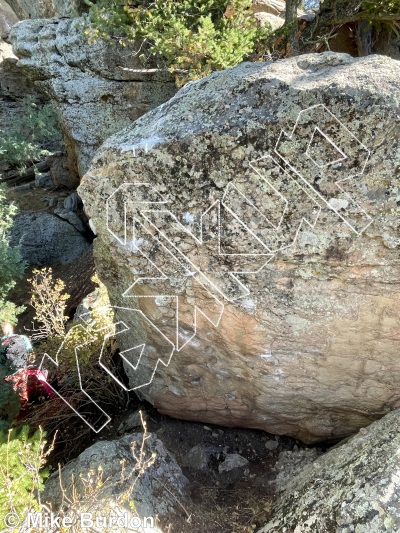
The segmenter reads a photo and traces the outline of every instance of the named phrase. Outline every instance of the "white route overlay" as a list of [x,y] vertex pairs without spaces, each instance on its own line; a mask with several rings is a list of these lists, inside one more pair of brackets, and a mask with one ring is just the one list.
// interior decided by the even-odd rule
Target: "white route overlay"
[[[138,256],[138,265],[147,265],[143,272],[135,272],[135,280],[122,295],[126,298],[152,298],[158,301],[171,301],[175,310],[174,334],[165,333],[140,309],[128,307],[111,307],[118,314],[137,316],[158,339],[157,346],[160,351],[156,353],[136,331],[132,338],[132,347],[120,353],[131,379],[133,374],[140,375],[140,382],[128,389],[104,362],[103,352],[109,338],[127,333],[129,329],[123,320],[118,321],[109,331],[104,331],[104,341],[98,363],[124,390],[131,391],[150,385],[160,365],[168,367],[175,352],[179,352],[193,340],[197,333],[198,316],[202,315],[213,327],[218,328],[227,304],[236,304],[251,293],[239,276],[259,273],[279,252],[294,247],[303,225],[315,228],[322,210],[329,208],[357,235],[361,235],[374,220],[346,190],[349,181],[362,178],[371,154],[368,148],[333,114],[322,103],[301,111],[290,134],[281,130],[273,152],[249,162],[250,175],[246,184],[233,182],[228,183],[221,199],[214,202],[200,216],[200,232],[196,235],[171,212],[171,202],[162,197],[150,183],[124,183],[111,194],[106,205],[107,229],[112,239]],[[193,302],[191,332],[180,326],[182,310],[179,292],[173,290],[175,279],[190,280],[192,286],[200,288],[208,301]],[[225,250],[223,244],[224,224],[231,220],[242,237],[237,240],[237,249]],[[83,417],[67,400],[63,399],[95,432],[101,431],[112,419],[84,392],[84,384],[80,381],[80,387],[98,410],[99,422],[95,426]],[[59,368],[61,347],[54,360],[45,354],[40,367],[50,364]],[[137,288],[146,284],[157,288],[157,295],[141,295]],[[163,270],[151,259],[155,247],[163,256]],[[182,251],[180,234],[193,244],[189,254]],[[303,201],[293,208],[290,194],[293,190],[302,196]],[[80,378],[79,351],[83,345],[75,347],[76,363]],[[90,339],[90,316],[85,323],[75,327],[85,328]],[[290,231],[285,223],[285,218],[292,208]],[[208,271],[205,267],[211,256],[213,261]],[[276,205],[281,206],[281,214],[277,218]],[[186,301],[184,308],[187,323],[188,305]],[[243,251],[243,242],[248,242],[248,249]],[[317,187],[315,180],[316,172],[319,180]],[[230,269],[225,268],[228,257]],[[195,215],[187,214],[192,221]]]

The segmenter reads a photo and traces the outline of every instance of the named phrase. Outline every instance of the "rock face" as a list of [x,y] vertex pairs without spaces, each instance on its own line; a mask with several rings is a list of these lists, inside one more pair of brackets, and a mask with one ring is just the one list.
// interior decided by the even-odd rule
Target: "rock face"
[[107,137],[127,126],[134,120],[169,99],[177,90],[171,75],[166,71],[140,69],[137,50],[134,46],[124,48],[101,41],[89,46],[83,34],[83,21],[79,17],[72,20],[64,19],[22,21],[13,28],[9,38],[13,41],[14,52],[20,58],[18,66],[27,78],[35,82],[37,87],[55,102],[60,112],[68,150],[70,170],[80,175],[85,172],[95,151]]
[[377,56],[355,59],[347,55],[327,52],[263,64],[244,64],[183,87],[173,99],[107,140],[98,152],[79,189],[88,215],[96,229],[95,256],[99,275],[108,288],[117,316],[130,329],[118,337],[124,355],[131,386],[167,415],[217,424],[258,428],[314,442],[346,436],[400,405],[400,332],[399,135],[400,62]]
[[399,461],[400,439],[400,412],[397,410],[365,429],[345,444],[328,452],[308,466],[291,480],[275,506],[271,520],[259,533],[319,533],[324,532],[347,533],[362,533],[366,532],[381,533],[400,531]]
[[260,24],[263,25],[270,24],[272,29],[275,30],[283,26],[285,17],[285,2],[281,2],[276,0],[254,0],[253,3],[253,7],[254,15]]
[[7,2],[21,20],[28,19],[36,19],[58,17],[65,17],[76,16],[77,14],[81,14],[84,9],[85,4],[83,0],[12,0],[7,0]]
[[7,2],[0,0],[0,39],[7,39],[12,26],[20,20],[18,18]]
[[[272,30],[274,31],[284,25],[286,4],[284,1],[276,0],[253,0],[253,12],[260,25],[270,24]],[[298,9],[297,12],[299,18],[305,16],[305,11]]]
[[[135,446],[134,453],[139,456],[142,439],[142,433],[133,433],[113,441],[100,441],[87,449],[76,459],[68,463],[61,471],[61,478],[66,497],[72,499],[73,490],[72,475],[75,480],[76,497],[84,509],[86,504],[93,513],[98,510],[104,515],[106,510],[110,508],[110,502],[112,508],[129,509],[129,502],[134,501],[136,511],[140,517],[153,517],[170,513],[177,507],[176,501],[182,499],[185,487],[188,483],[174,457],[154,434],[150,434],[144,445],[143,461],[151,460],[152,453],[156,454],[153,464],[144,470],[142,474],[136,478],[140,468],[135,469],[138,464],[132,453],[132,446]],[[59,475],[57,471],[46,482],[41,502],[50,502],[55,510],[63,503],[63,496],[60,486]],[[102,470],[102,479],[104,483],[99,492],[88,501],[85,501],[86,491],[80,476],[82,474],[85,480],[92,471],[93,479],[97,477],[100,466]],[[123,500],[124,492],[128,495],[128,500]],[[71,504],[72,510],[78,506]]]
[[5,59],[7,59],[11,58],[16,59],[15,55],[13,54],[11,45],[7,43],[0,39],[0,65],[2,64]]
[[72,224],[67,221],[52,214],[43,212],[25,212],[17,215],[12,230],[11,246],[15,246],[19,245],[23,259],[29,264],[38,265],[68,264],[73,262],[85,253],[90,248],[90,243],[78,229]]
[[[12,51],[12,47],[9,43],[5,42],[0,39],[0,89],[1,97],[5,94],[14,98],[22,98],[30,96],[40,100],[40,96],[31,82],[24,77],[17,67],[17,58]],[[3,127],[4,129],[4,122],[2,122]]]

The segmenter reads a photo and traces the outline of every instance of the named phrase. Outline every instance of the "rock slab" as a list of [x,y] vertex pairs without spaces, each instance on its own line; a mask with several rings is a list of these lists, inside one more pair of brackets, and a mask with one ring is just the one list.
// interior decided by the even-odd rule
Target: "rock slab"
[[90,248],[91,244],[77,228],[67,221],[60,218],[50,213],[38,211],[33,212],[22,212],[16,216],[11,232],[11,245],[20,247],[21,254],[23,258],[28,264],[40,266],[46,265],[65,264],[72,263],[80,257]]
[[[67,497],[71,499],[75,488],[75,497],[84,507],[85,503],[85,483],[80,479],[96,478],[101,467],[103,484],[101,488],[88,504],[90,509],[99,509],[103,511],[103,515],[112,502],[112,507],[129,508],[129,502],[134,501],[136,511],[140,517],[153,517],[174,512],[177,506],[177,500],[184,498],[184,491],[188,481],[183,474],[174,456],[154,434],[150,434],[145,442],[143,459],[147,461],[155,453],[155,459],[150,467],[141,469],[139,464],[132,454],[132,450],[139,457],[143,433],[131,433],[119,439],[110,441],[99,441],[84,451],[78,458],[73,460],[61,469],[61,482]],[[63,504],[63,496],[60,486],[60,479],[57,471],[46,482],[41,502],[50,502],[54,510]],[[128,494],[128,498],[124,500],[124,494]],[[75,483],[71,482],[74,477]]]
[[400,429],[400,411],[396,410],[377,422],[362,430],[348,442],[326,453],[292,478],[273,510],[273,515],[268,524],[257,533],[320,533],[324,532],[347,533],[382,533],[400,531],[400,484],[399,471]]

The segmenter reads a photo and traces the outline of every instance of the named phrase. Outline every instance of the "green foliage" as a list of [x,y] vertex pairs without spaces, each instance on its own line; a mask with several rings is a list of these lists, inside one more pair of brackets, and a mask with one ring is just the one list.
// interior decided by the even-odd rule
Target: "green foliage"
[[[107,396],[106,386],[115,384],[114,380],[98,365],[99,356],[103,349],[108,347],[103,345],[105,333],[113,334],[115,329],[112,309],[109,302],[107,289],[96,276],[91,279],[98,285],[96,298],[87,321],[83,324],[81,320],[71,322],[64,335],[54,329],[44,342],[37,348],[38,353],[58,354],[61,372],[58,377],[60,387],[64,385],[70,389],[80,389],[80,381],[87,386],[95,380],[97,390],[101,390],[101,396]],[[57,305],[62,308],[64,301],[61,299],[65,296],[60,293],[54,298],[59,301]],[[75,350],[79,345],[79,363],[80,371],[78,375]],[[104,356],[105,361],[107,357],[107,351]],[[34,289],[33,296],[38,291]],[[54,282],[59,283],[60,279]]]
[[368,13],[374,18],[397,16],[400,16],[400,0],[363,0],[361,4],[361,10],[366,13]]
[[385,28],[393,32],[400,38],[400,0],[363,0],[361,7],[361,12],[364,19],[379,30]]
[[30,96],[22,102],[22,113],[21,118],[16,119],[10,131],[0,130],[0,161],[3,160],[12,165],[23,168],[29,163],[39,160],[43,157],[52,153],[46,148],[53,148],[60,145],[62,138],[58,121],[58,116],[51,104],[47,104],[40,108]]
[[9,513],[16,513],[22,522],[30,510],[38,510],[37,496],[39,492],[43,490],[43,482],[48,475],[48,471],[43,468],[48,452],[45,452],[45,435],[40,427],[33,435],[29,436],[30,428],[26,425],[19,428],[0,432],[0,485],[2,489],[0,493],[0,520],[3,524],[4,517]]
[[13,218],[17,208],[7,200],[4,187],[0,187],[0,323],[5,322],[15,323],[17,314],[24,309],[18,308],[12,303],[7,301],[6,297],[9,291],[14,287],[16,278],[21,277],[24,269],[24,265],[20,257],[18,249],[9,247],[9,236],[8,232],[12,225]]
[[129,0],[116,1],[112,0],[102,0],[95,2],[85,0],[90,7],[89,19],[90,23],[85,31],[90,43],[100,38],[117,40],[123,47],[127,42],[136,44],[138,50],[142,51],[141,59],[145,63],[146,55],[151,56],[158,66],[167,66],[175,75],[179,87],[188,81],[201,78],[215,71],[235,66],[253,53],[256,47],[266,40],[270,32],[268,27],[260,28],[252,14],[252,0],[184,0],[177,2],[173,0],[157,0],[151,3],[143,0],[132,7]]
[[66,323],[69,318],[65,315],[66,307],[66,303],[71,296],[65,292],[65,283],[60,279],[53,279],[52,268],[44,268],[40,269],[34,269],[32,273],[33,277],[28,280],[32,288],[30,304],[35,310],[34,320],[38,321],[39,327],[35,332],[34,339],[47,339],[56,336],[63,337],[66,332]]
[[[92,407],[81,387],[97,403],[110,413],[125,408],[128,399],[126,391],[99,365],[100,354],[103,362],[116,376],[118,372],[118,362],[114,362],[112,345],[115,332],[114,318],[106,288],[96,276],[91,279],[98,286],[93,296],[90,311],[83,322],[82,317],[65,325],[67,316],[61,321],[63,308],[65,310],[65,294],[63,294],[63,284],[58,280],[52,280],[51,285],[53,289],[49,291],[38,284],[32,284],[32,296],[37,302],[42,301],[45,309],[59,309],[55,312],[60,318],[57,325],[66,327],[65,334],[53,327],[47,329],[48,335],[35,349],[35,353],[39,359],[47,353],[54,359],[58,358],[58,365],[51,370],[53,378],[57,378],[59,394],[88,416]],[[63,428],[66,420],[74,414],[63,401],[55,414],[51,401],[32,407],[29,420],[32,425],[42,424],[51,435],[54,430]],[[105,342],[106,334],[110,335],[109,341]],[[48,278],[44,284],[48,287]],[[41,296],[48,295],[44,300]],[[48,319],[44,316],[42,322]],[[53,291],[57,286],[59,290]]]

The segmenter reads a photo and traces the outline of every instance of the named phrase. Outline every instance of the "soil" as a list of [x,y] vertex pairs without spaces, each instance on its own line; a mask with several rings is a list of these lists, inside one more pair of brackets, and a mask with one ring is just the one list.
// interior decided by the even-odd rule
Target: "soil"
[[[160,519],[161,530],[165,533],[204,533],[245,533],[254,531],[265,524],[275,497],[274,482],[276,474],[275,465],[281,451],[301,446],[296,440],[285,437],[275,437],[262,431],[238,428],[229,428],[190,422],[163,417],[157,414],[149,420],[149,430],[155,432],[169,450],[173,452],[184,474],[190,482],[187,491],[187,501],[177,506],[177,514]],[[247,459],[250,463],[245,467],[221,475],[218,470],[219,459],[212,462],[206,472],[200,472],[185,466],[184,457],[193,446],[200,443],[210,444],[220,449],[222,458],[222,452],[237,453]],[[275,450],[266,450],[265,443],[276,439],[279,443]]]

